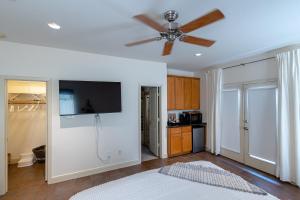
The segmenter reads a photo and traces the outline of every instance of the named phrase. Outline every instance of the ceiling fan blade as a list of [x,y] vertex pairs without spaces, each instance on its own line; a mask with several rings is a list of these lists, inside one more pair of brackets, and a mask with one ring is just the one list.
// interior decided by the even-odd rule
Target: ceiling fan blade
[[158,41],[162,39],[159,37],[154,37],[156,38],[152,38],[143,40],[130,43],[126,44],[125,46],[129,47],[142,44],[151,42],[156,41]]
[[148,26],[149,26],[154,29],[160,32],[165,32],[167,31],[166,28],[165,29],[162,25],[148,17],[147,15],[143,14],[135,16],[134,17],[134,18],[140,21]]
[[184,35],[186,36],[182,36],[180,39],[180,41],[188,43],[202,46],[209,47],[215,43],[215,41],[205,39],[191,36]]
[[165,43],[162,55],[164,56],[169,55],[171,54],[173,46],[174,43],[172,42],[167,41],[166,43],[165,41]]
[[192,21],[180,27],[180,30],[185,33],[187,33],[202,27],[217,21],[222,19],[224,18],[224,14],[219,10],[217,9],[207,14]]

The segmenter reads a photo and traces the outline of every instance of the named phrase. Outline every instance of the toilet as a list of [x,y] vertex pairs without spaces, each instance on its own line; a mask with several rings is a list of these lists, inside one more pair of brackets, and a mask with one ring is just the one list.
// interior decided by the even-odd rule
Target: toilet
[[34,154],[32,153],[22,153],[24,154],[20,154],[21,159],[18,162],[18,167],[25,167],[33,165],[34,161]]

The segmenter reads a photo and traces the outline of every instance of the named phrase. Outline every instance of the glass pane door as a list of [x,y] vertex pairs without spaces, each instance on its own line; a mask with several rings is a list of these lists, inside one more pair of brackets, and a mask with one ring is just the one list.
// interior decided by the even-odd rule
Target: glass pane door
[[276,151],[277,133],[277,86],[273,84],[257,85],[252,85],[245,86],[245,127],[246,131],[245,140],[246,141],[245,146],[246,150],[245,159],[246,164],[267,172],[271,174],[275,174],[276,157],[277,157]]
[[241,128],[242,106],[242,98],[241,94],[242,92],[241,87],[234,87],[224,87],[222,95],[222,119],[221,150],[221,154],[232,159],[242,162],[243,160],[243,146],[242,148],[243,140],[243,136]]

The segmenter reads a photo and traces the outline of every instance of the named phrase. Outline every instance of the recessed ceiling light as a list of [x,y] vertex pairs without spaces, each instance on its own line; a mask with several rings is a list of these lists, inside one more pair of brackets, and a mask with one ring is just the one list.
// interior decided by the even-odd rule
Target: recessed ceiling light
[[202,55],[202,53],[196,53],[195,56],[198,57]]
[[60,25],[59,25],[54,22],[50,22],[52,23],[48,23],[48,26],[53,29],[57,30],[61,29]]

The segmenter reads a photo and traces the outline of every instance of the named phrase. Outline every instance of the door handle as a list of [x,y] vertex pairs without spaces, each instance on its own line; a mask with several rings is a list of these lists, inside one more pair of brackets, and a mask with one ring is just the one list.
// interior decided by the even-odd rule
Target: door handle
[[249,130],[248,127],[244,127],[244,130]]

